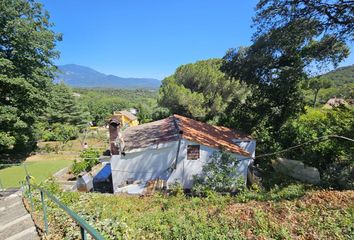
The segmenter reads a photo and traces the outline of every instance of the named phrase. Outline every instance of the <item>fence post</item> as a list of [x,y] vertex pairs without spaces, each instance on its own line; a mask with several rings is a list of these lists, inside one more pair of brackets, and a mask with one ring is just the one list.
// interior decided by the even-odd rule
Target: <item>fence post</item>
[[44,194],[42,190],[40,190],[41,199],[43,212],[43,218],[45,226],[45,233],[48,234],[48,223],[46,209],[46,205],[44,199]]
[[80,226],[81,238],[81,239],[86,240],[87,238],[85,230],[82,226]]
[[28,175],[27,174],[26,179],[28,187],[28,191],[31,205],[31,212],[34,212],[34,205],[32,197],[31,189],[30,180],[30,176]]
[[31,204],[31,212],[34,212],[34,204],[33,202],[31,190],[30,179],[31,178],[28,172],[28,170],[26,165],[25,163],[23,164],[26,174],[26,180],[28,187],[28,191]]

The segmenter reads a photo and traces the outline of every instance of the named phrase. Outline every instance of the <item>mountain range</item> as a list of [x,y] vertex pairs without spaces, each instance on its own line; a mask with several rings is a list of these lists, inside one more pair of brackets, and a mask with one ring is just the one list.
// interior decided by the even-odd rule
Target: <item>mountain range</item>
[[[69,64],[58,66],[60,72],[54,82],[58,82],[62,81],[69,85],[69,86],[83,88],[111,88],[134,89],[157,89],[161,86],[161,81],[157,79],[151,78],[126,78],[120,77],[113,75],[107,75],[88,67],[74,64]],[[354,64],[349,66],[343,67],[338,68],[321,76],[331,79],[333,87],[354,83]]]
[[161,81],[157,79],[151,78],[126,78],[120,77],[113,75],[107,75],[88,67],[74,64],[67,64],[58,66],[59,72],[58,76],[56,77],[55,82],[60,82],[62,81],[70,86],[74,87],[85,88],[111,88],[134,89],[156,89],[160,87]]

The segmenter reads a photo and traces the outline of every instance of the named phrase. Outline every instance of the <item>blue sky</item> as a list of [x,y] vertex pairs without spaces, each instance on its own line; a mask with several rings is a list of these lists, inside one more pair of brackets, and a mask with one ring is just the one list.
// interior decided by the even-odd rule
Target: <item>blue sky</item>
[[[51,20],[55,25],[54,30],[63,33],[63,41],[58,44],[57,48],[61,53],[61,57],[56,63],[60,65],[73,63],[90,67],[107,74],[112,74],[123,77],[149,77],[161,79],[172,74],[179,65],[194,62],[198,60],[223,56],[227,49],[234,47],[249,45],[251,36],[254,30],[250,27],[255,5],[259,1],[253,0],[242,1],[230,0],[148,0],[141,1],[135,0],[103,0],[99,1],[89,0],[42,0],[51,16]],[[352,54],[341,66],[349,65],[354,63],[354,54]]]

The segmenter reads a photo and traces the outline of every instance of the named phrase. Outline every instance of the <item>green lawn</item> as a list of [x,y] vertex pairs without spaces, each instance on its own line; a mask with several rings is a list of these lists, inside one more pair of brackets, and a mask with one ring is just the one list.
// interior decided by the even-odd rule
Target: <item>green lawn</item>
[[[73,160],[42,160],[40,161],[32,161],[26,163],[29,174],[34,177],[34,182],[39,183],[46,179],[59,170],[71,164]],[[25,180],[25,170],[23,165],[15,166],[6,168],[0,170],[0,178],[4,188],[12,187],[21,186],[19,182]]]

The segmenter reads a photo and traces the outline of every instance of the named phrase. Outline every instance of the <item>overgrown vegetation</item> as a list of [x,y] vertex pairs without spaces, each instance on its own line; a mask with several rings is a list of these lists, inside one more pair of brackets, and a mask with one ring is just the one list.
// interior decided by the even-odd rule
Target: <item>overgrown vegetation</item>
[[[354,145],[351,141],[346,141],[342,139],[331,138],[326,141],[311,144],[303,147],[297,150],[286,153],[285,156],[294,159],[300,159],[306,164],[318,168],[322,176],[324,182],[329,186],[342,189],[354,189],[353,181],[354,173]],[[278,141],[281,149],[315,140],[318,138],[330,135],[349,136],[354,136],[354,109],[342,106],[331,110],[321,109],[307,109],[307,112],[296,119],[292,119],[285,124],[280,131],[280,138]]]
[[157,94],[156,90],[147,90],[139,89],[135,90],[113,89],[74,89],[75,92],[80,94],[80,97],[78,97],[78,101],[83,105],[87,107],[91,117],[91,121],[93,121],[100,125],[105,124],[107,119],[111,116],[114,111],[118,111],[131,108],[134,108],[138,110],[138,117],[140,122],[146,122],[155,119],[159,118],[158,114],[159,110],[157,106]]
[[[181,193],[174,196],[157,195],[150,197],[141,197],[121,195],[113,196],[98,194],[62,193],[55,184],[51,183],[47,187],[66,204],[82,216],[108,239],[248,239],[252,238],[269,239],[292,239],[296,238],[323,239],[350,239],[354,232],[352,224],[354,217],[354,191],[343,192],[331,191],[309,191],[304,185],[290,185],[282,189],[275,188],[267,193],[247,192],[236,197],[222,196],[215,194],[205,198],[195,197],[186,197]],[[50,215],[49,222],[50,237],[73,239],[81,237],[79,229],[68,216],[49,201],[46,202],[50,205],[47,209]],[[39,195],[37,193],[36,216],[37,221],[43,230],[41,205]]]
[[83,172],[87,172],[91,170],[92,168],[93,167],[99,163],[99,159],[100,153],[98,150],[91,148],[90,148],[83,151],[82,152],[79,157],[80,159],[79,161],[75,160],[71,167],[70,171],[76,176]]
[[240,162],[228,152],[221,152],[215,151],[210,158],[210,162],[208,164],[204,165],[201,174],[194,176],[194,180],[193,193],[195,194],[204,196],[211,192],[232,193],[241,192],[246,189],[246,184],[244,176],[239,176],[238,169],[238,165]]

